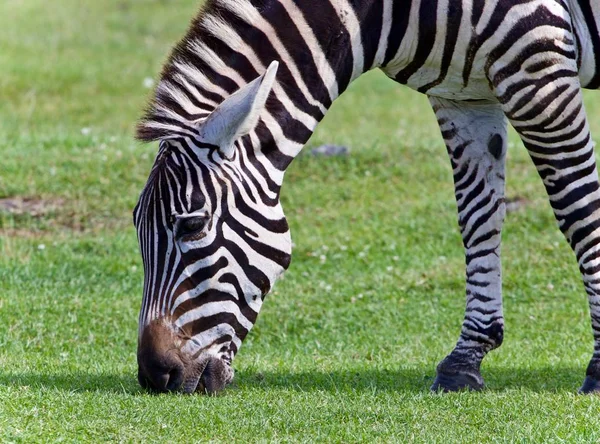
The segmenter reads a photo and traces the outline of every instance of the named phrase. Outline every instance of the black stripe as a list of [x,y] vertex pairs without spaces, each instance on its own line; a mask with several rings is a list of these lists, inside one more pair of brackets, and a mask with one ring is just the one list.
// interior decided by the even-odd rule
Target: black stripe
[[395,78],[399,83],[406,84],[411,76],[417,72],[424,64],[433,49],[437,32],[437,18],[438,0],[421,1],[419,16],[418,42],[416,52],[412,60],[406,67],[396,74]]
[[418,91],[424,93],[442,83],[446,77],[450,66],[458,38],[461,23],[463,14],[462,1],[457,2],[449,2],[448,6],[447,15],[446,37],[439,75],[436,80],[419,88]]
[[365,72],[373,67],[375,58],[379,45],[382,31],[383,19],[383,0],[380,1],[359,3],[361,7],[359,8],[355,7],[357,17],[361,27],[361,35],[364,58],[364,63],[363,65]]
[[302,13],[305,20],[312,30],[333,70],[336,74],[340,94],[348,87],[352,75],[354,63],[353,56],[351,50],[351,38],[346,28],[339,18],[336,11],[328,0],[320,1],[317,6],[312,2],[308,2],[304,0],[293,0],[297,7]]
[[392,23],[388,40],[386,52],[383,66],[385,66],[392,61],[394,57],[397,53],[407,31],[413,0],[407,0],[405,1],[393,1],[392,10]]
[[[307,44],[286,10],[278,1],[268,2],[268,12],[263,10],[263,16],[273,27],[277,31],[277,35],[298,68],[301,76],[313,96],[322,103],[325,107],[329,108],[332,102],[327,88],[319,74],[318,70]],[[320,120],[324,116],[320,112],[313,115]]]

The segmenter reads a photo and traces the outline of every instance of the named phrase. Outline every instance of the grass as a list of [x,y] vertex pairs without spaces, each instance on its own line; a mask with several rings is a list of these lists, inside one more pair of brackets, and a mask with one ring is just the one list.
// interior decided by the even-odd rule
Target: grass
[[[600,397],[576,395],[592,350],[587,304],[573,255],[557,229],[540,182],[522,146],[512,134],[507,171],[507,196],[524,198],[528,205],[507,216],[503,243],[506,332],[505,344],[485,360],[482,371],[489,388],[482,393],[429,394],[436,363],[450,351],[458,335],[464,310],[462,245],[457,228],[449,162],[426,98],[395,85],[376,72],[362,77],[335,105],[306,148],[324,143],[346,144],[353,150],[347,158],[323,159],[300,155],[288,172],[282,196],[296,246],[291,269],[273,291],[234,364],[237,371],[235,384],[218,397],[147,394],[137,387],[135,353],[142,270],[130,214],[150,168],[157,146],[134,143],[130,133],[150,91],[143,84],[158,73],[162,62],[198,7],[195,0],[43,1],[6,0],[0,4],[0,138],[1,142],[0,197],[30,197],[64,204],[42,217],[0,215],[0,440],[9,442],[64,441],[374,441],[455,442],[468,441],[597,442],[600,438]],[[586,95],[593,130],[600,135],[600,95]]]

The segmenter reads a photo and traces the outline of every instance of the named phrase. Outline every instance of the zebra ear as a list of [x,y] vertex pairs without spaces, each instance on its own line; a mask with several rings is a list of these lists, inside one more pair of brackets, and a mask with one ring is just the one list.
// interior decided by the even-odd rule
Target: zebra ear
[[229,160],[234,154],[234,142],[239,138],[249,133],[256,125],[273,85],[278,67],[278,61],[273,61],[265,73],[240,89],[223,101],[206,119],[200,126],[200,136],[203,141],[220,147],[220,153]]

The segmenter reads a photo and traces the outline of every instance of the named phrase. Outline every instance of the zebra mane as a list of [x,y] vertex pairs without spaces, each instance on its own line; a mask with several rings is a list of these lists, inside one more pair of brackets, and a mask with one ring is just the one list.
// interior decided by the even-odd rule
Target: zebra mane
[[226,46],[229,51],[236,51],[235,42],[223,42],[223,33],[217,30],[227,26],[222,18],[223,13],[240,15],[245,8],[236,8],[236,3],[245,3],[238,0],[207,0],[191,23],[185,36],[175,47],[164,65],[155,91],[136,127],[135,138],[143,142],[149,142],[181,135],[195,134],[196,123],[210,114],[223,99],[239,88],[225,73],[236,70],[220,59],[219,48]]

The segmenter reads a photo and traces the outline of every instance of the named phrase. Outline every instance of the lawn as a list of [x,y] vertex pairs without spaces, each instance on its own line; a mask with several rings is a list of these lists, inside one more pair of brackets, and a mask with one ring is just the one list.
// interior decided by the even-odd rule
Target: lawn
[[[10,442],[60,441],[335,441],[494,442],[499,441],[596,442],[600,441],[600,397],[576,395],[593,348],[587,302],[571,250],[557,229],[542,186],[521,144],[512,134],[507,166],[507,196],[525,203],[507,216],[503,245],[506,330],[504,346],[487,357],[481,369],[488,387],[483,393],[432,394],[428,391],[438,362],[451,350],[459,334],[464,308],[464,257],[456,220],[450,165],[427,100],[373,72],[358,80],[335,105],[288,173],[282,197],[295,245],[291,268],[268,298],[257,323],[235,360],[236,382],[219,396],[150,395],[140,389],[136,380],[137,315],[141,301],[142,267],[130,214],[153,161],[156,145],[142,145],[132,140],[132,128],[151,91],[148,86],[198,7],[197,0],[111,0],[83,1],[3,0],[0,4],[0,198],[32,198],[43,215],[0,213],[0,440]],[[321,143],[343,144],[352,150],[346,158],[315,158],[306,154]],[[586,95],[593,130],[600,138],[600,95]]]

